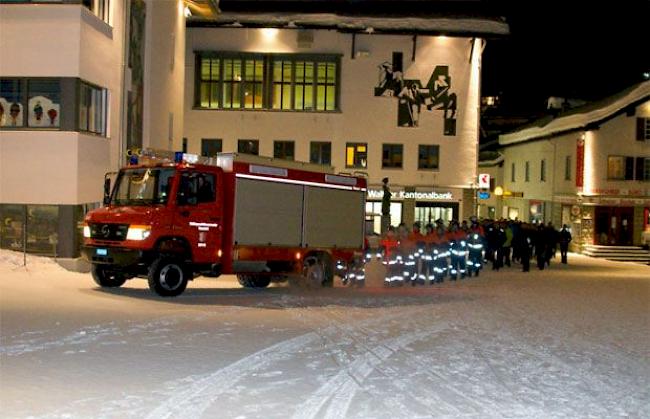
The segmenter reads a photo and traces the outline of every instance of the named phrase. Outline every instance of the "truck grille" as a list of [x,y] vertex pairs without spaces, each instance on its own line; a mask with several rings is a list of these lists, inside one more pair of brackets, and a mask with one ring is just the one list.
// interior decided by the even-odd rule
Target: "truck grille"
[[129,224],[90,224],[91,238],[99,240],[105,240],[124,241],[127,235]]

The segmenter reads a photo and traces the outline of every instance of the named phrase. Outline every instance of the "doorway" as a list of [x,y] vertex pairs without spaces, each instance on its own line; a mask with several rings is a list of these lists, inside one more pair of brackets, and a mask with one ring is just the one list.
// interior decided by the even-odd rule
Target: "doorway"
[[598,245],[627,246],[632,245],[633,239],[633,207],[595,207],[595,235],[594,240]]

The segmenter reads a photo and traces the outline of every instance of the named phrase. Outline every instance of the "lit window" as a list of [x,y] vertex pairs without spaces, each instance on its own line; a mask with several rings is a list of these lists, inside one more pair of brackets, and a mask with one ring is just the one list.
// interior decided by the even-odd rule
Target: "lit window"
[[346,168],[367,168],[367,143],[346,143]]

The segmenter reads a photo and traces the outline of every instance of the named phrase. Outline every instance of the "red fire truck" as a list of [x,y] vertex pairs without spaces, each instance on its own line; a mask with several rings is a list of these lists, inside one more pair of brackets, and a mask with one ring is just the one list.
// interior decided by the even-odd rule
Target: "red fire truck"
[[104,185],[104,207],[89,212],[85,218],[83,255],[92,265],[92,277],[101,287],[120,287],[128,279],[138,277],[147,278],[151,290],[162,296],[180,295],[195,275],[218,276],[222,274],[236,274],[241,285],[248,287],[267,287],[272,279],[300,272],[308,283],[332,286],[334,273],[343,275],[364,246],[364,231],[366,178],[333,173],[332,167],[248,155],[223,153],[213,158],[177,153],[161,157],[161,152],[145,152],[138,163],[121,169],[112,188],[109,176]]

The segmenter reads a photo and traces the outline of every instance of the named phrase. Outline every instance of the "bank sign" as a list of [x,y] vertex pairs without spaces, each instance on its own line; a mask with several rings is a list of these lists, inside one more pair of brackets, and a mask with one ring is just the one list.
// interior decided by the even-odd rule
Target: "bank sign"
[[[435,191],[428,191],[422,192],[418,191],[412,192],[407,192],[402,190],[392,192],[392,199],[396,200],[411,199],[418,200],[441,201],[450,201],[454,200],[452,192],[446,191],[437,192]],[[383,191],[375,189],[368,189],[368,199],[383,199]]]

